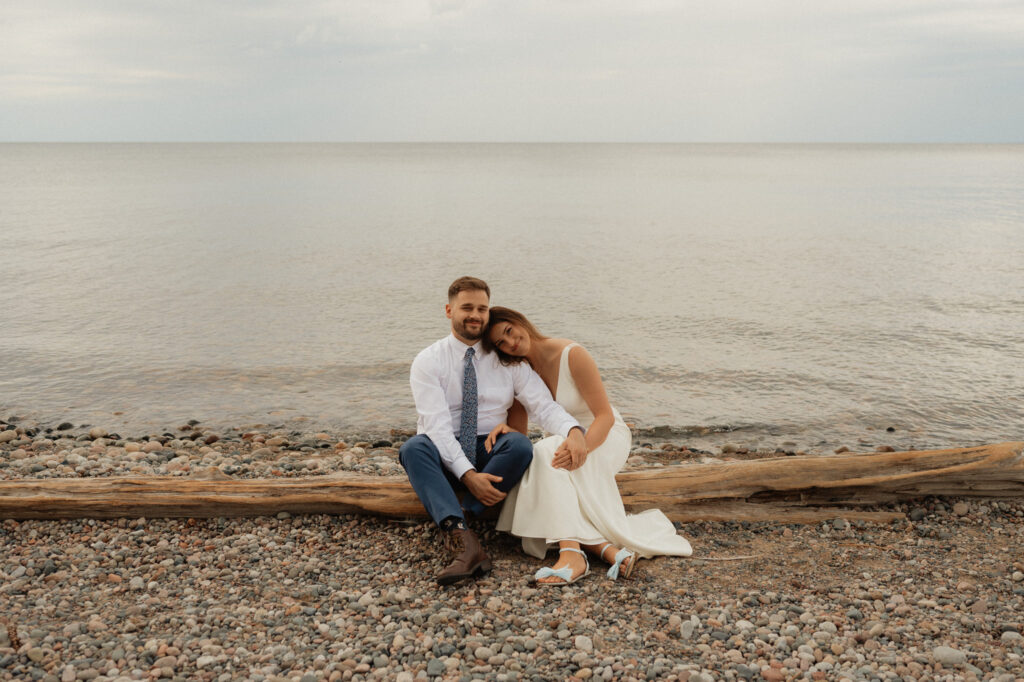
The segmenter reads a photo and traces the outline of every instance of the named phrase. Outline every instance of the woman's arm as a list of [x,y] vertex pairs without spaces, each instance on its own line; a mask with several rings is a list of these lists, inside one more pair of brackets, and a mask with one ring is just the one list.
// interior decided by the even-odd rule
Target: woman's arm
[[573,379],[580,393],[594,416],[594,421],[586,432],[586,442],[588,450],[592,452],[603,443],[614,423],[614,416],[611,405],[608,399],[596,364],[589,352],[580,345],[569,350],[569,368]]
[[506,423],[513,429],[527,436],[528,420],[528,416],[525,408],[518,400],[514,400],[508,412]]

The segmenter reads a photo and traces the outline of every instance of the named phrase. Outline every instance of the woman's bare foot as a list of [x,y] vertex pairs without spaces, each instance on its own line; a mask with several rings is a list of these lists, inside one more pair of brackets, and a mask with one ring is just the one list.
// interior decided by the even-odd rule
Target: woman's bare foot
[[[621,549],[609,543],[602,543],[593,545],[582,545],[585,550],[600,558],[611,565],[615,563],[615,557]],[[627,576],[631,575],[633,563],[638,559],[635,554],[624,559],[620,567],[620,575]]]
[[[552,567],[553,571],[566,567],[570,568],[571,572],[571,576],[570,581],[575,579],[584,574],[587,569],[587,563],[585,557],[581,554],[575,551],[561,551],[564,549],[574,549],[579,550],[580,544],[573,542],[568,542],[564,543],[560,543],[560,552],[559,559]],[[543,578],[538,578],[536,582],[550,584],[568,582],[557,576],[550,576]]]

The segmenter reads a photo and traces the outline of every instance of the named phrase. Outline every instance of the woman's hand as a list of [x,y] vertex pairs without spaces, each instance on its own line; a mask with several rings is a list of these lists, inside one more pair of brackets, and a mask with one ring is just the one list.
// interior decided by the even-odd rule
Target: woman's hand
[[503,434],[510,433],[514,431],[508,424],[502,423],[495,427],[488,435],[484,442],[486,452],[490,453],[498,436]]
[[552,467],[564,469],[571,471],[583,466],[588,455],[588,449],[584,438],[580,429],[574,427],[566,438],[557,448],[552,459]]

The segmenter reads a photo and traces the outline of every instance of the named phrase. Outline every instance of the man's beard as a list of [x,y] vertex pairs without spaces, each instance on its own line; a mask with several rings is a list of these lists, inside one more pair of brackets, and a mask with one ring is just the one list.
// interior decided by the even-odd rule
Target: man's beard
[[467,327],[465,321],[456,323],[455,329],[462,338],[475,341],[481,339],[485,329],[485,325],[481,323],[479,327],[479,331],[475,332],[470,331]]

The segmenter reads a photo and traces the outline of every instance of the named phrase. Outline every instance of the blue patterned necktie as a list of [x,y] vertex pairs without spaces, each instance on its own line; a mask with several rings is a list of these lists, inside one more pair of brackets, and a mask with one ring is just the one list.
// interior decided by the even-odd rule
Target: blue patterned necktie
[[476,454],[478,399],[476,373],[472,360],[475,353],[475,349],[471,347],[466,350],[464,361],[464,369],[462,403],[462,416],[459,434],[459,442],[471,465],[476,466]]

